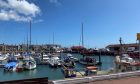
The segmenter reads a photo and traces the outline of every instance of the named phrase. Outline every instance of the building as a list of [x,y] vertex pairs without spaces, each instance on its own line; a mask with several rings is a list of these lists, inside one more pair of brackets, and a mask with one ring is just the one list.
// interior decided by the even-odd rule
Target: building
[[84,50],[85,50],[87,49],[82,46],[72,46],[71,48],[72,52],[74,52],[78,53]]
[[[122,44],[122,50],[125,52],[135,52],[139,50],[139,45],[136,43],[133,43],[129,44]],[[106,48],[115,53],[116,53],[120,52],[121,48],[121,45],[119,44],[114,44],[112,45],[108,45]]]
[[33,51],[40,52],[56,52],[61,50],[61,45],[55,44],[45,44],[43,45],[32,45],[31,48]]
[[12,52],[26,52],[32,50],[30,51],[41,52],[56,52],[61,50],[61,45],[54,44],[56,45],[51,44],[37,45],[32,45],[30,46],[26,44],[16,45],[2,44],[0,44],[0,52],[6,53],[9,52],[7,53]]
[[20,48],[20,46],[16,45],[12,45],[4,44],[0,44],[0,52],[15,52],[19,50]]

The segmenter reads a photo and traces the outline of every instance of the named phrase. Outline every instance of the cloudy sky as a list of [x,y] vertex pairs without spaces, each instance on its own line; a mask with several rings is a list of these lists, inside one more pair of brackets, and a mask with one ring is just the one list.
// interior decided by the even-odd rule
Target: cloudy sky
[[52,43],[53,41],[53,32],[54,34],[54,41],[56,44],[60,44],[63,46],[68,46],[77,45],[81,44],[81,39],[80,41],[81,33],[81,23],[85,24],[84,25],[84,38],[85,46],[88,47],[104,47],[108,45],[109,44],[114,44],[119,43],[119,38],[122,37],[124,43],[136,43],[136,33],[138,33],[140,29],[140,4],[139,6],[140,1],[138,0],[0,0],[0,43],[15,44],[17,44],[26,43],[27,35],[28,32],[29,34],[29,22],[31,19],[32,23],[32,43],[35,44],[41,44]]

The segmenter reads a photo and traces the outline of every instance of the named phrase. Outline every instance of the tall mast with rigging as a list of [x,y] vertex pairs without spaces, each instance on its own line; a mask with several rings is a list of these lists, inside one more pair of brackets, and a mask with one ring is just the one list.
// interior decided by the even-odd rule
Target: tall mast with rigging
[[84,37],[83,33],[84,35],[83,30],[83,22],[82,24],[82,28],[81,33],[82,31],[81,35],[82,33],[82,47],[84,47]]
[[54,31],[53,33],[53,47],[54,45]]
[[30,45],[29,43],[30,47],[29,45],[30,51],[30,53],[32,48],[31,47],[31,39],[32,41],[31,34],[32,34],[31,29],[32,25],[31,27],[31,19],[30,22]]
[[29,48],[28,41],[28,29],[27,31],[27,52],[29,52]]

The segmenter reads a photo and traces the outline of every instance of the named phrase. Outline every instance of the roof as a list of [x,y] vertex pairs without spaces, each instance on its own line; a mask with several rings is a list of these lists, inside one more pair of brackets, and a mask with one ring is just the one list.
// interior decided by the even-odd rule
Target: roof
[[[132,44],[122,44],[123,46],[130,47],[137,47],[139,45],[135,43],[130,43]],[[112,45],[108,45],[107,48],[110,47],[120,47],[120,44],[110,44]]]
[[81,46],[73,46],[70,48],[75,49],[83,49],[85,47]]

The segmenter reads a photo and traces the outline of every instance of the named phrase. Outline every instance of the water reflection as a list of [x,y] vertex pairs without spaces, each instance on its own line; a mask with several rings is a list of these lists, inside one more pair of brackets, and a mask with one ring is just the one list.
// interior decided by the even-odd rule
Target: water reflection
[[37,74],[37,70],[35,69],[31,70],[29,70],[29,76],[31,77]]
[[22,72],[23,75],[24,72],[24,77],[27,78],[34,78],[36,76],[37,72],[37,70],[35,69],[31,70],[24,70],[26,71]]

